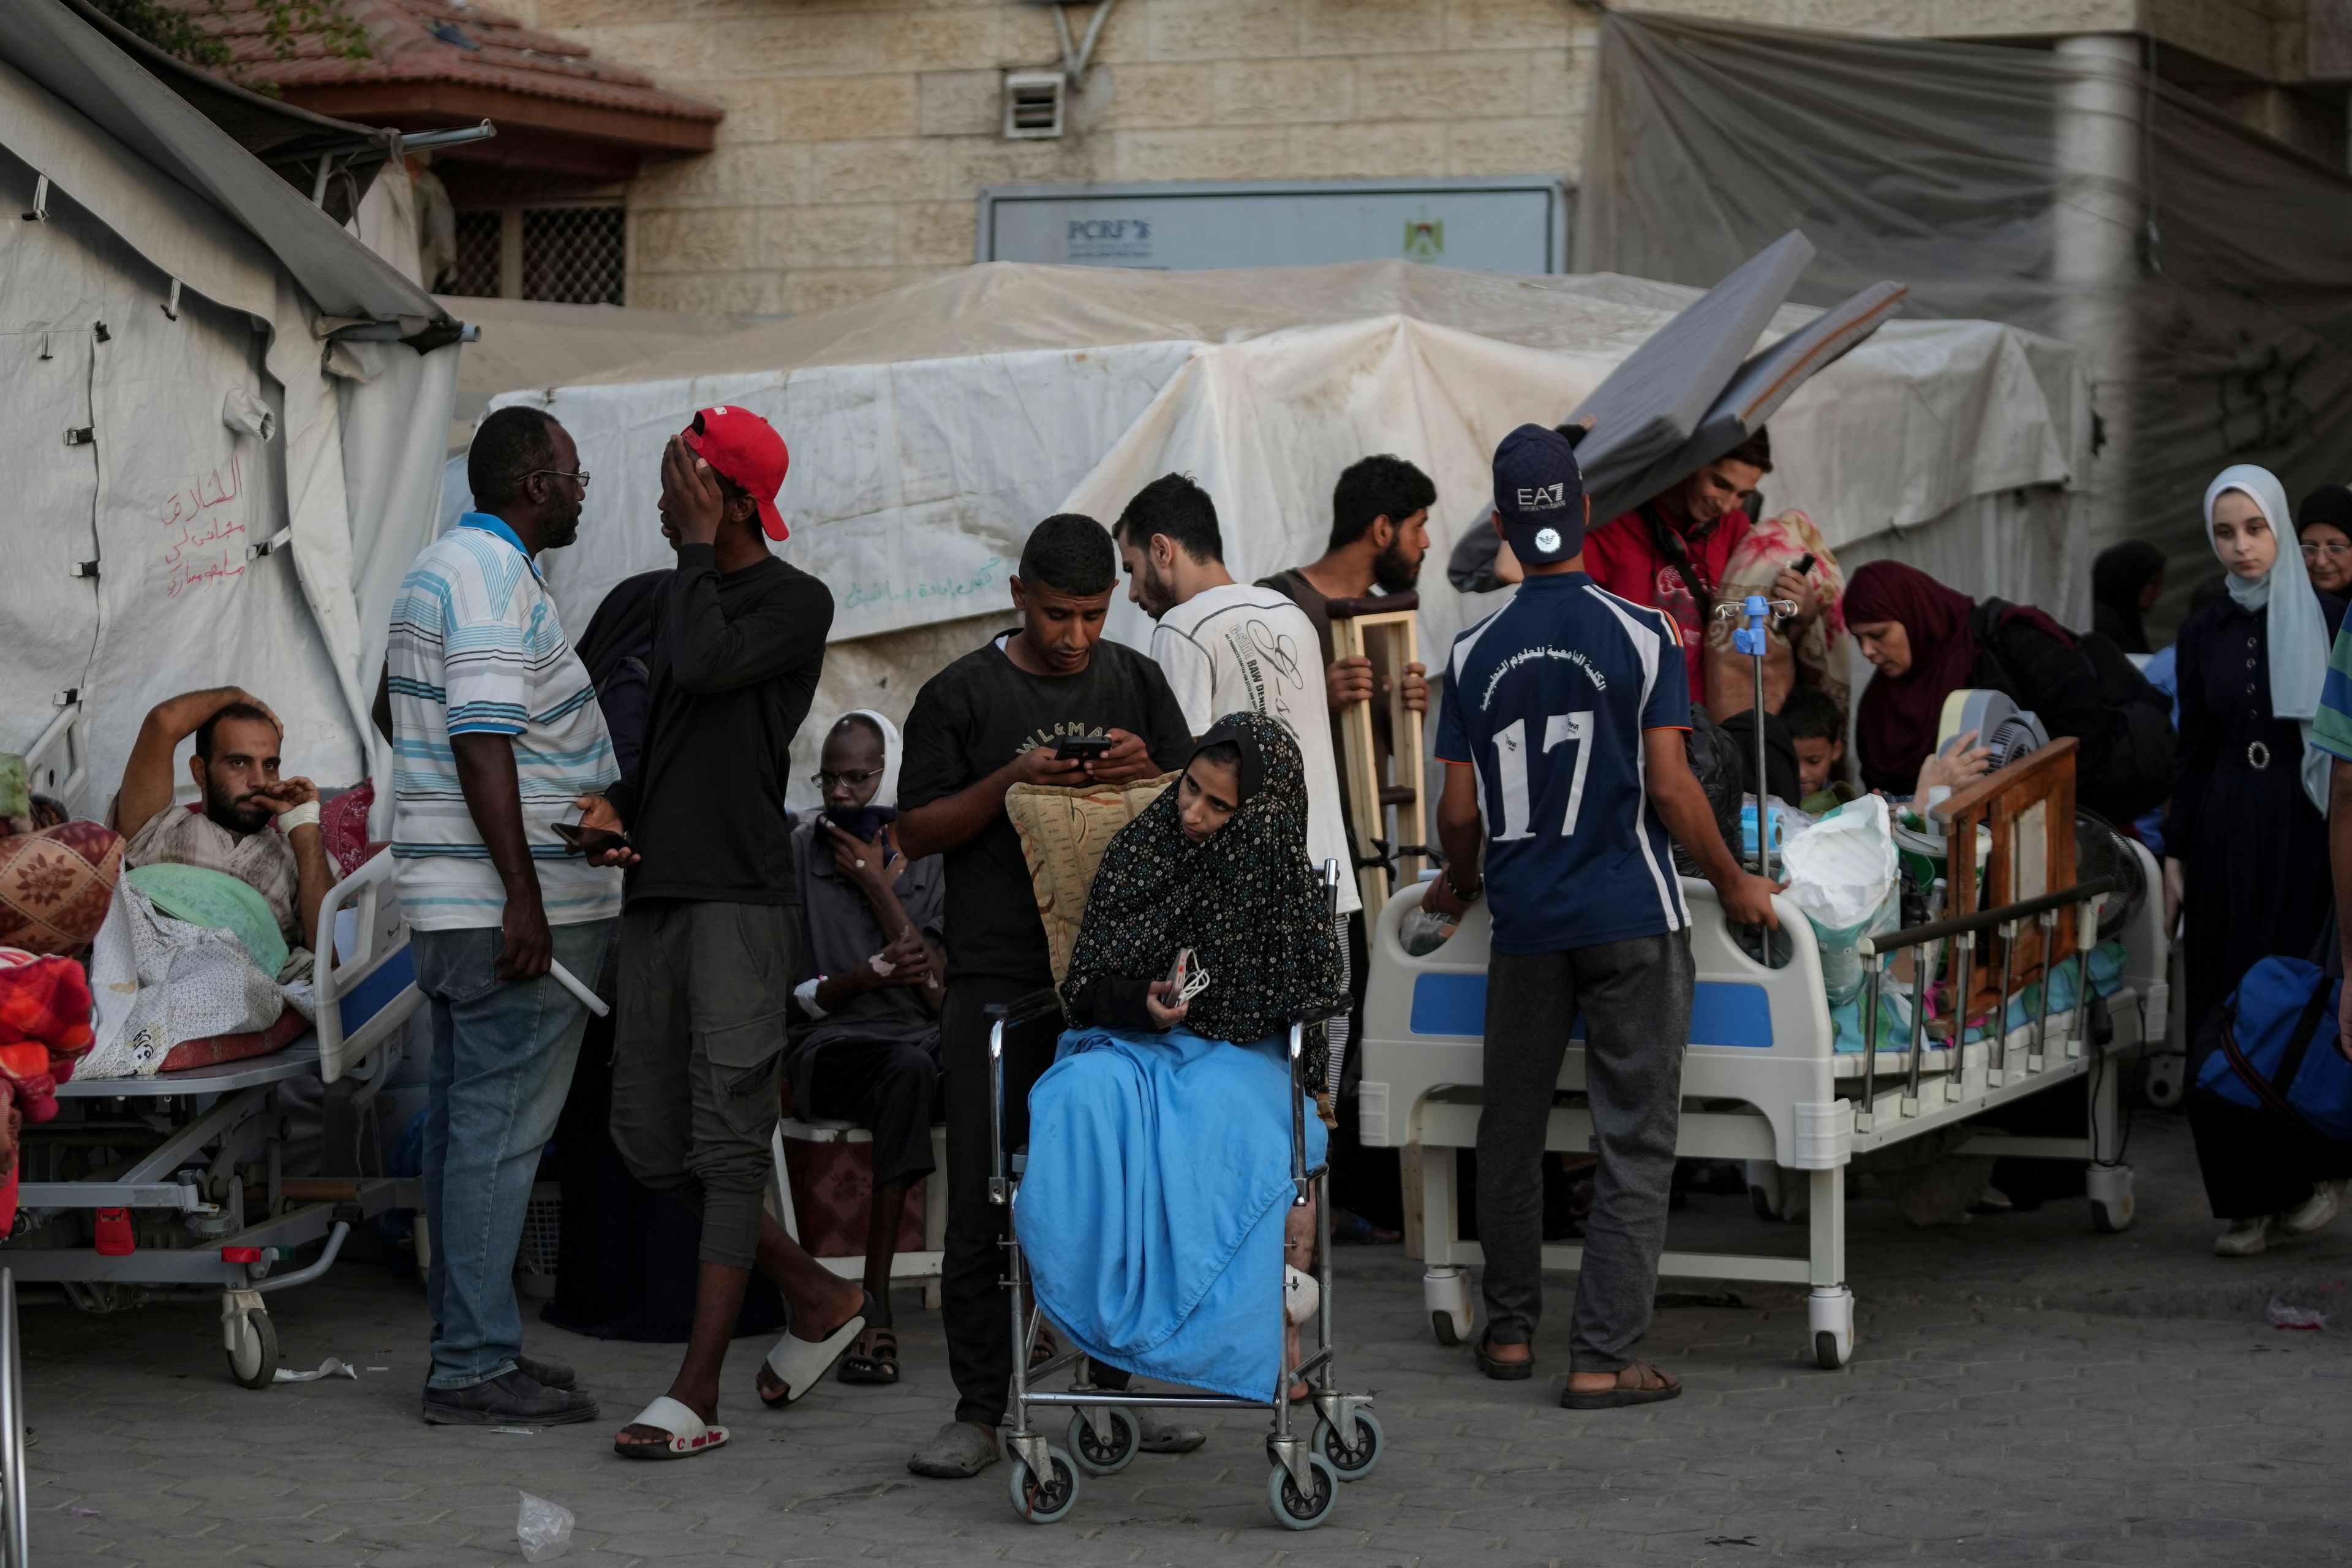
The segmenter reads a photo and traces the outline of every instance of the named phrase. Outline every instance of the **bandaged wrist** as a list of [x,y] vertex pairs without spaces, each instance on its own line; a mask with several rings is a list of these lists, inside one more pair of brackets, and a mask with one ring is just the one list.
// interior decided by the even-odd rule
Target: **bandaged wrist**
[[319,825],[322,809],[318,802],[311,801],[290,807],[277,817],[281,833],[289,833],[300,826]]
[[821,975],[801,983],[793,994],[794,999],[812,1020],[821,1020],[827,1016],[827,1010],[819,1005],[816,999],[817,989],[826,977]]

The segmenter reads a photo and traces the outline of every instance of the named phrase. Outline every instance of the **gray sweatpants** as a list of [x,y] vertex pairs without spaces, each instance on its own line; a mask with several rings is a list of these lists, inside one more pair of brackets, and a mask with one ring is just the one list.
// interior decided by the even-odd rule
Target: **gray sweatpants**
[[701,1215],[700,1259],[727,1267],[750,1268],[755,1259],[765,1194],[772,1177],[771,1134],[781,1114],[781,1073],[788,1003],[801,945],[801,910],[796,907],[714,902],[677,902],[630,907],[622,917],[610,1133],[625,1163],[639,1182],[679,1198]]
[[1666,1223],[1678,1124],[1682,1069],[1695,990],[1695,969],[1686,932],[1676,932],[1542,954],[1490,956],[1486,1003],[1483,1105],[1477,1133],[1477,1222],[1486,1260],[1483,1283],[1489,1337],[1498,1344],[1529,1343],[1541,1311],[1541,1163],[1547,1126],[1573,1020],[1580,1014],[1585,1023],[1585,1079],[1599,1163],[1571,1325],[1570,1365],[1576,1372],[1616,1372],[1649,1327]]

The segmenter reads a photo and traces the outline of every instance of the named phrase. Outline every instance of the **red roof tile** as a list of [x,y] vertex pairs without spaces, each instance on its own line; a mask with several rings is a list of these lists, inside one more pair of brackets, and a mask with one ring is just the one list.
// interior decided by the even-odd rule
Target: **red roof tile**
[[217,7],[198,0],[174,0],[196,22],[229,44],[236,62],[226,74],[242,82],[272,81],[299,101],[301,89],[446,83],[497,89],[564,102],[685,121],[713,122],[724,117],[722,109],[659,88],[645,73],[597,59],[580,45],[523,26],[509,16],[467,0],[343,0],[345,11],[372,37],[373,58],[359,62],[332,54],[317,32],[298,32],[293,58],[281,59],[266,34],[266,17],[252,0],[222,0]]

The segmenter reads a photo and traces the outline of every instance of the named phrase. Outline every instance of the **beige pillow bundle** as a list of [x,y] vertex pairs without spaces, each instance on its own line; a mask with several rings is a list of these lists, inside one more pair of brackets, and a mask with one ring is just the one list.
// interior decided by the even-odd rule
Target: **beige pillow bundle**
[[1006,811],[1021,839],[1049,946],[1054,984],[1059,987],[1072,957],[1091,886],[1109,841],[1179,776],[1173,773],[1123,785],[1047,786],[1022,783],[1010,785],[1005,797]]

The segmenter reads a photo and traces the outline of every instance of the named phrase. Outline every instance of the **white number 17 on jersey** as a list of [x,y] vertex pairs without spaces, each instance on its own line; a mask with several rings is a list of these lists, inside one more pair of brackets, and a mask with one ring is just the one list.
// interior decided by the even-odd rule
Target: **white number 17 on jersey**
[[[1493,837],[1497,841],[1533,837],[1526,720],[1517,720],[1496,732],[1494,739],[1503,808],[1503,828]],[[1586,710],[1547,717],[1542,750],[1546,756],[1565,742],[1577,742],[1572,778],[1560,834],[1572,837],[1576,829],[1590,760],[1593,712]]]

